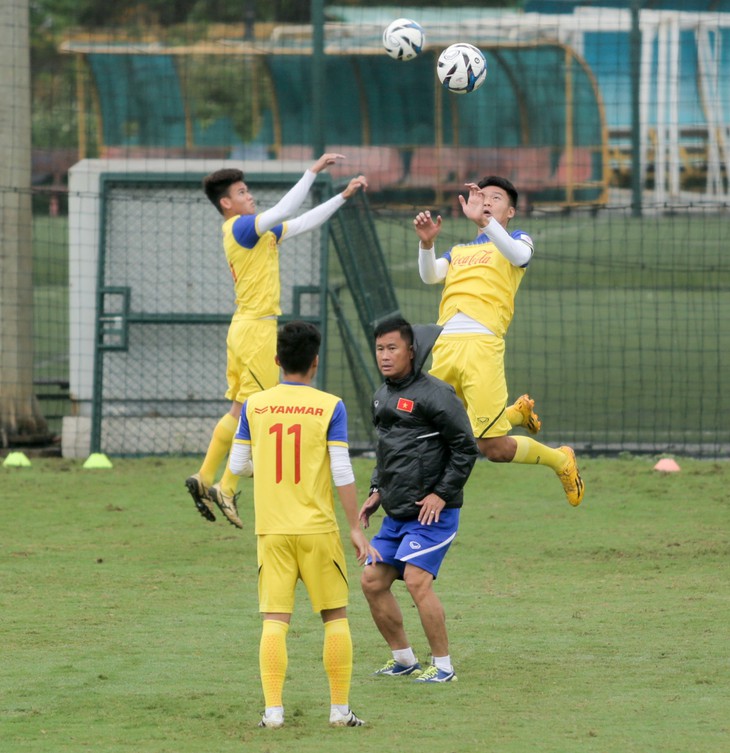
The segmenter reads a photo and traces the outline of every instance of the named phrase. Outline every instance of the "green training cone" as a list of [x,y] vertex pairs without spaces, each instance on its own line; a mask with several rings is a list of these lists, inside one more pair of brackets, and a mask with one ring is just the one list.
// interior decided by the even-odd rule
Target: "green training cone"
[[113,465],[105,454],[101,453],[92,453],[88,458],[83,465],[83,469],[109,469],[113,467]]
[[9,453],[3,462],[3,467],[30,467],[31,463],[24,453],[16,451]]

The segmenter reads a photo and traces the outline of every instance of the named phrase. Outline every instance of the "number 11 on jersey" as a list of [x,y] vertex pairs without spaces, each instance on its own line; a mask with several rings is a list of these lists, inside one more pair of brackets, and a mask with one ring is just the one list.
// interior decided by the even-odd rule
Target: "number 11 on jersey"
[[[284,427],[282,423],[278,423],[270,426],[269,433],[276,435],[276,484],[281,483],[283,479],[284,453]],[[301,478],[301,424],[293,424],[287,429],[286,434],[294,436],[293,449],[294,471],[294,483],[299,485]]]

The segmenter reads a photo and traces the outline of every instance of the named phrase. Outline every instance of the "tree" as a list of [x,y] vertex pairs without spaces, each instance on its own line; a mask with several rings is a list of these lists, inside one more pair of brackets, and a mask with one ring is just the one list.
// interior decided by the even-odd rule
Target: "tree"
[[33,304],[31,226],[32,222],[31,193],[31,128],[29,34],[29,0],[5,0],[0,6],[0,80],[3,92],[0,98],[0,172],[0,441],[4,447],[24,440],[31,441],[47,434],[47,426],[38,406],[33,387]]

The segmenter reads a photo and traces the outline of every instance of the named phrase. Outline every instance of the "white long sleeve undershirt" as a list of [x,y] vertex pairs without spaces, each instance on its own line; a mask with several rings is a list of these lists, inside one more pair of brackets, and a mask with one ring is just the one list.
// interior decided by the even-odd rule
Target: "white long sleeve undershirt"
[[444,280],[448,271],[449,263],[447,259],[442,258],[436,259],[435,254],[435,246],[425,249],[419,242],[419,255],[418,259],[419,269],[419,274],[423,282],[427,284],[434,284]]
[[253,475],[253,468],[250,444],[234,443],[230,452],[229,459],[229,467],[231,472],[236,475],[249,477]]
[[515,266],[521,267],[529,262],[533,253],[533,247],[526,241],[513,238],[505,228],[498,222],[494,218],[490,218],[489,222],[486,227],[482,228],[482,232],[487,234],[489,238],[497,247],[500,252],[504,256]]
[[330,446],[328,449],[329,454],[331,471],[334,483],[337,488],[354,482],[355,478],[349,454],[348,448],[340,446]]
[[[533,251],[532,245],[523,240],[515,240],[501,224],[491,217],[489,223],[482,230],[497,247],[500,252],[515,266],[522,266],[530,261]],[[441,258],[437,259],[435,255],[435,246],[425,250],[419,243],[419,273],[423,282],[427,284],[434,284],[444,280],[448,271],[449,263],[447,259]]]
[[258,215],[256,222],[256,231],[261,235],[292,216],[299,208],[306,198],[317,174],[308,169],[299,180],[276,205]]
[[[328,448],[330,463],[330,467],[335,486],[342,486],[355,482],[355,477],[347,447],[331,446]],[[253,476],[253,467],[250,444],[240,443],[234,443],[229,458],[229,467],[232,473],[242,476]]]
[[340,193],[297,217],[290,219],[299,208],[306,198],[316,178],[316,174],[308,169],[302,177],[294,186],[276,205],[257,216],[256,223],[256,229],[260,236],[282,222],[287,221],[285,238],[292,238],[303,233],[317,228],[329,219],[346,201]]
[[318,227],[328,220],[336,211],[344,205],[346,201],[340,193],[325,202],[317,206],[297,217],[288,221],[286,227],[286,232],[281,240],[289,239]]

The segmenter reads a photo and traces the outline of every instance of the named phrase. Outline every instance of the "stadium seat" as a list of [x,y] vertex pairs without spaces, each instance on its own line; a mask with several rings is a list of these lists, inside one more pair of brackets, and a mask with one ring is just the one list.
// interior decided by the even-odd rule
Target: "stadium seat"
[[569,183],[574,184],[582,183],[593,180],[600,180],[601,176],[594,176],[593,171],[593,150],[589,147],[575,147],[570,151],[563,151],[554,174],[554,182],[560,186],[567,186]]
[[408,171],[404,177],[404,182],[410,187],[429,187],[445,189],[461,187],[465,181],[469,165],[467,150],[463,148],[451,146],[424,146],[414,148],[412,154]]
[[[360,174],[367,176],[370,192],[377,192],[389,186],[398,184],[403,174],[403,165],[398,148],[385,146],[329,145],[325,149],[330,152],[337,152],[345,155],[346,159],[329,168],[328,171],[334,180],[342,180]],[[295,160],[313,160],[311,147],[307,145],[285,145],[280,148],[278,155],[280,159]]]
[[518,147],[497,147],[473,148],[469,150],[469,161],[473,173],[470,179],[478,181],[482,177],[489,174],[502,176],[510,180],[520,193],[534,191],[549,185],[551,176],[551,147],[520,146]]

